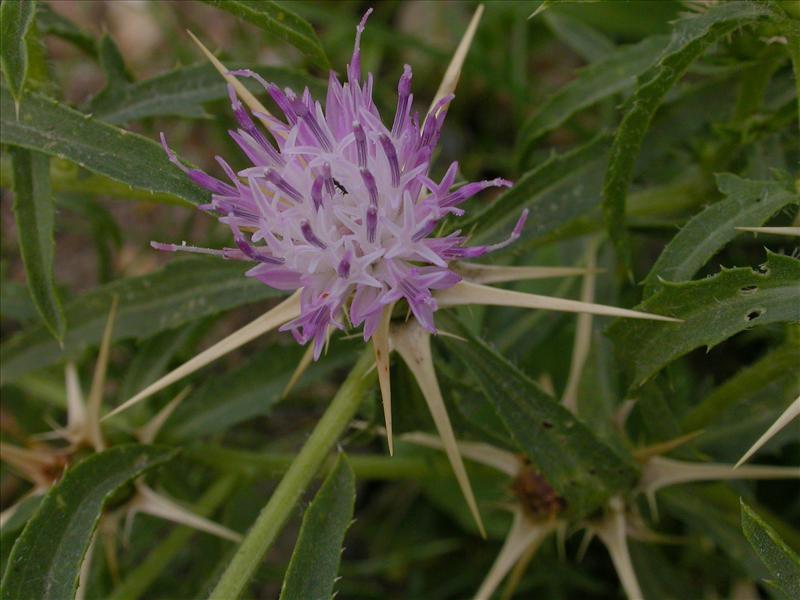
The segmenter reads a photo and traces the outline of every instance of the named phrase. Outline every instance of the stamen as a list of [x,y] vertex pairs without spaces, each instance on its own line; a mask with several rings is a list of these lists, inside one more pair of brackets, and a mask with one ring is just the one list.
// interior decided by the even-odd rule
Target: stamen
[[392,179],[392,186],[396,188],[399,186],[400,180],[400,172],[399,163],[396,150],[390,138],[386,134],[381,134],[379,140],[389,163]]
[[404,65],[404,71],[398,83],[398,96],[397,109],[392,129],[392,133],[393,137],[397,138],[404,126],[410,103],[410,96],[412,72],[410,65]]
[[293,101],[292,105],[298,117],[302,118],[312,132],[322,148],[327,152],[332,152],[332,145],[326,133],[324,132],[312,111],[303,101],[298,99]]
[[258,262],[273,264],[283,264],[285,260],[278,258],[264,255],[257,251],[244,237],[236,226],[231,226],[235,242],[243,254],[249,258]]
[[363,127],[358,121],[354,121],[352,125],[357,149],[359,167],[363,169],[367,168],[367,158],[366,135]]
[[349,276],[351,265],[350,259],[351,257],[351,253],[349,248],[345,253],[340,262],[337,268],[337,273],[339,277],[345,279]]
[[[233,86],[229,84],[228,89],[229,96],[234,114],[237,121],[242,130],[251,136],[256,143],[258,147],[264,151],[272,162],[282,166],[285,164],[285,161],[257,127],[239,99]],[[232,137],[237,138],[231,133]]]
[[366,188],[370,196],[370,201],[371,205],[377,207],[378,197],[378,191],[375,179],[371,172],[365,168],[361,168],[360,172]]
[[323,199],[322,198],[322,187],[325,181],[322,176],[317,176],[312,184],[311,195],[314,206],[317,211],[321,208]]
[[301,231],[306,240],[311,244],[323,249],[328,247],[314,234],[308,221],[303,221],[301,225]]
[[218,256],[228,260],[243,260],[246,258],[239,250],[231,248],[214,249],[191,246],[184,244],[170,244],[152,241],[150,243],[151,247],[157,250],[165,252],[184,252],[209,255],[214,256]]
[[333,197],[335,193],[335,187],[334,182],[331,171],[331,166],[329,162],[325,162],[322,167],[322,171],[326,190],[331,197]]
[[361,36],[365,28],[365,25],[368,18],[373,11],[373,9],[369,8],[364,15],[356,29],[356,34],[353,53],[350,64],[347,69],[348,73],[348,79],[351,84],[357,83],[360,78],[361,71],[360,52],[360,44]]
[[367,236],[369,242],[374,243],[375,241],[377,225],[377,205],[371,205],[367,210],[366,214]]
[[277,188],[295,201],[301,201],[303,196],[292,186],[274,169],[269,168],[265,172],[265,178]]
[[183,165],[172,150],[167,144],[165,136],[161,131],[160,136],[162,146],[168,157],[169,161],[182,170],[193,182],[214,194],[223,195],[235,194],[234,188],[215,178],[197,169],[191,169]]
[[293,93],[289,94],[285,93],[273,83],[268,83],[266,89],[268,93],[284,114],[291,125],[297,124],[297,116],[292,106],[291,100],[295,99]]
[[413,235],[412,240],[416,242],[421,240],[427,237],[435,229],[437,222],[435,219],[430,219],[418,229],[416,233]]

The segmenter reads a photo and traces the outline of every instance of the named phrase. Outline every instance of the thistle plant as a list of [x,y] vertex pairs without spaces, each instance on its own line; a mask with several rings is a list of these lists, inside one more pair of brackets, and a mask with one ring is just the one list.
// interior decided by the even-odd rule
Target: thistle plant
[[[341,4],[308,2],[54,3],[43,0],[0,3],[2,160],[4,222],[2,307],[1,598],[418,598],[796,597],[800,593],[798,429],[800,341],[797,148],[800,33],[794,3],[748,1],[631,3],[457,3]],[[81,82],[95,70],[106,78],[102,89]]]

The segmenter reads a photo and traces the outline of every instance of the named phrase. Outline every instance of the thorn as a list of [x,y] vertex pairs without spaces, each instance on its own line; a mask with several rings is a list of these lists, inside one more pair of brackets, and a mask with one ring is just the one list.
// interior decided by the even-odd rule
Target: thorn
[[[287,383],[282,392],[280,398],[281,400],[285,399],[297,383],[313,361],[314,347],[313,343],[309,345]],[[328,341],[330,338],[331,329],[329,328],[327,335],[328,335],[325,345],[327,351]]]
[[157,493],[139,481],[136,486],[137,493],[130,505],[130,512],[141,512],[180,524],[235,542],[240,543],[243,539],[240,534],[205,518],[199,516],[168,498]]
[[455,437],[440,390],[433,363],[430,346],[430,334],[421,327],[415,319],[405,325],[392,328],[391,337],[394,347],[406,363],[416,380],[430,411],[456,478],[481,535],[485,540],[486,534],[474,495]]
[[446,96],[453,93],[457,86],[463,64],[472,42],[485,7],[481,4],[477,8],[457,48],[445,73],[428,111],[426,119],[431,115],[431,112],[439,101]]
[[95,451],[99,452],[105,449],[105,445],[100,426],[100,417],[103,394],[107,372],[113,333],[113,329],[118,307],[119,297],[115,294],[112,298],[111,306],[104,331],[86,407],[85,439],[91,443]]
[[704,430],[696,430],[673,439],[640,448],[633,451],[633,455],[636,460],[640,462],[645,462],[649,459],[654,456],[666,454],[679,447],[694,440],[704,433]]
[[300,292],[297,291],[282,302],[268,311],[264,314],[199,354],[150,385],[130,399],[107,414],[102,420],[108,419],[155,394],[175,382],[191,374],[210,363],[241,346],[299,316],[300,310]]
[[435,295],[440,307],[479,304],[502,306],[509,306],[533,309],[580,313],[587,313],[603,316],[611,316],[679,323],[684,321],[675,318],[608,306],[514,291],[477,284],[462,280],[454,286],[438,291]]
[[779,235],[800,236],[800,227],[735,227],[737,231],[757,233],[761,233]]
[[191,386],[186,386],[146,424],[139,429],[135,434],[141,443],[146,444],[151,444],[153,443],[164,424],[182,401],[188,396],[191,391]]
[[800,415],[800,397],[798,397],[767,430],[750,448],[739,460],[734,466],[734,469],[737,469],[765,444],[794,419]]
[[392,312],[394,308],[394,303],[386,306],[383,310],[380,322],[372,337],[373,347],[375,355],[375,364],[377,371],[382,400],[386,431],[387,442],[390,456],[393,456],[392,414],[390,368],[390,325]]

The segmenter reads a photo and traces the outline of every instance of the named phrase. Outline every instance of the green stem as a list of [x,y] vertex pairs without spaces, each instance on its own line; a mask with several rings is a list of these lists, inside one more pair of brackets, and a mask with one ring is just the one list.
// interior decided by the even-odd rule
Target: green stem
[[[191,537],[196,531],[186,526],[182,526],[174,529],[164,541],[152,551],[142,563],[129,573],[127,577],[114,590],[109,600],[136,600],[141,597],[180,551],[184,550]],[[194,512],[200,516],[207,517],[229,496],[234,487],[236,476],[227,476],[220,479],[206,491],[194,507]]]
[[299,499],[327,457],[329,452],[346,428],[358,409],[364,396],[373,387],[375,376],[373,355],[371,348],[364,352],[334,397],[331,403],[291,465],[270,499],[251,528],[209,598],[220,600],[235,600],[239,597],[295,507]]
[[[267,454],[257,451],[238,450],[211,444],[203,444],[188,448],[183,451],[183,456],[223,472],[235,471],[239,475],[249,478],[268,478],[283,475],[290,467],[296,455],[289,453],[271,453]],[[355,474],[359,479],[392,481],[409,479],[414,480],[447,475],[443,462],[428,458],[349,454],[348,460]],[[335,457],[328,456],[317,475],[321,477],[329,472],[335,462]]]

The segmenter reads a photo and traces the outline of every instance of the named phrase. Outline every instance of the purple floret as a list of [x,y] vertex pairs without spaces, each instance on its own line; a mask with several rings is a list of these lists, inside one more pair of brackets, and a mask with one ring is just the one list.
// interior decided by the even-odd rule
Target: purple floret
[[430,237],[444,216],[464,214],[457,206],[488,187],[510,187],[504,179],[468,183],[451,192],[458,165],[453,163],[439,184],[429,178],[431,157],[437,144],[452,95],[440,99],[420,127],[418,115],[412,113],[411,68],[406,64],[398,85],[398,102],[391,129],[386,128],[372,99],[373,75],[361,81],[360,40],[370,9],[358,25],[353,55],[343,85],[332,71],[324,109],[306,89],[301,96],[267,82],[251,71],[234,71],[232,75],[257,79],[284,114],[285,122],[267,115],[255,114],[273,140],[269,140],[230,88],[231,103],[239,128],[229,134],[253,165],[235,174],[223,159],[218,160],[231,183],[183,166],[161,138],[169,158],[195,182],[212,193],[212,202],[200,208],[213,212],[231,228],[236,247],[217,251],[177,245],[153,244],[158,250],[212,253],[229,259],[256,261],[257,265],[246,274],[280,290],[301,289],[301,315],[281,329],[291,331],[298,343],[314,342],[314,358],[320,355],[331,327],[342,329],[345,314],[353,326],[364,325],[364,338],[369,339],[377,328],[383,308],[404,299],[423,328],[435,333],[433,314],[437,307],[432,291],[454,286],[461,278],[448,267],[453,260],[478,257],[518,239],[526,212],[507,241],[493,246],[465,247],[465,237],[455,234],[442,238]]

